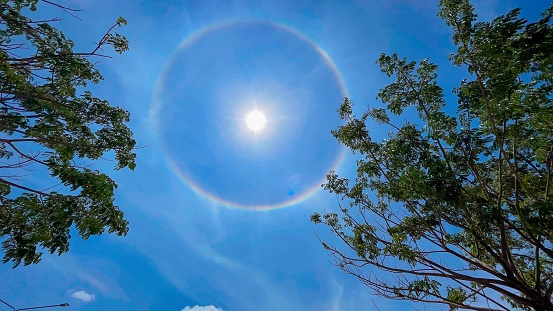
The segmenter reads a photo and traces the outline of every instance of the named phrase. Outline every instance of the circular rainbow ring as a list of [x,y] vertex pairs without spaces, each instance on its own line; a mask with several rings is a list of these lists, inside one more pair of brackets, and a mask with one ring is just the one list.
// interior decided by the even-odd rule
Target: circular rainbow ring
[[[162,87],[165,83],[165,77],[169,68],[173,65],[175,56],[181,51],[186,49],[196,42],[200,38],[211,33],[227,27],[253,24],[267,25],[292,34],[303,42],[307,44],[319,54],[326,64],[331,70],[338,85],[343,97],[348,97],[347,89],[340,73],[332,60],[324,50],[301,33],[290,27],[272,22],[252,20],[254,21],[237,21],[220,23],[206,27],[190,35],[181,42],[171,56],[162,70],[156,84],[153,94],[153,99],[149,114],[156,136],[163,142],[159,132],[159,112],[162,106],[159,96]],[[291,196],[291,200],[269,205],[254,205],[240,204],[218,197],[213,193],[207,191],[195,183],[193,179],[180,169],[173,159],[169,156],[165,146],[162,142],[163,151],[166,161],[170,167],[184,183],[188,185],[194,192],[214,202],[226,207],[250,210],[269,210],[292,206],[301,202],[312,196],[316,191],[320,189],[320,184],[324,183],[326,179],[324,177],[320,182],[298,195]],[[346,152],[346,148],[340,147],[339,154],[327,171],[334,170],[341,164]]]

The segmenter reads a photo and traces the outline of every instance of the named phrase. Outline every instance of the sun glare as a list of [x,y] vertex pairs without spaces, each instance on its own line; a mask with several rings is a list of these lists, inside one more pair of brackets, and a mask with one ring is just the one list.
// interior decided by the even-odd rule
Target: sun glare
[[256,110],[248,114],[246,121],[247,125],[251,130],[256,131],[261,130],[264,126],[266,122],[265,116],[260,112]]

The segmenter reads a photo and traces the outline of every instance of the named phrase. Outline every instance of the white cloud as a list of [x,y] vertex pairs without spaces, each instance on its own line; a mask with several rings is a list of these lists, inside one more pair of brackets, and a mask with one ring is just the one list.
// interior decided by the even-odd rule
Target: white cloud
[[208,306],[199,306],[195,305],[197,306],[191,307],[188,306],[181,310],[182,311],[224,311],[224,310],[220,308],[216,308],[216,307],[212,305]]
[[82,290],[80,291],[73,292],[71,296],[76,299],[80,300],[84,302],[90,302],[94,300],[95,300],[95,295],[87,293],[87,292]]

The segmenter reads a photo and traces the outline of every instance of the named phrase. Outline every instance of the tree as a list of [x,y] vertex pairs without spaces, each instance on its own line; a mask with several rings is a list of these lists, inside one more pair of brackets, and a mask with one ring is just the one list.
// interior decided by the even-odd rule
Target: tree
[[[69,250],[70,229],[74,226],[83,239],[100,234],[107,228],[110,233],[125,235],[128,229],[122,213],[114,203],[114,190],[117,185],[110,177],[93,168],[93,164],[107,153],[116,159],[116,169],[135,167],[134,141],[132,131],[125,125],[129,120],[129,113],[121,108],[110,106],[108,102],[95,97],[86,89],[87,83],[99,83],[103,78],[90,59],[109,56],[101,53],[104,47],[111,46],[119,54],[129,49],[126,38],[114,32],[115,28],[127,23],[121,17],[105,34],[91,52],[74,52],[74,42],[52,25],[58,18],[47,20],[34,20],[29,17],[41,5],[52,5],[72,15],[75,10],[47,0],[0,0],[0,170],[0,235],[3,239],[4,263],[12,261],[16,268],[22,261],[25,265],[39,263],[43,249],[59,255]],[[47,177],[48,172],[57,183],[46,189],[35,185]]]
[[[453,40],[459,49],[450,57],[454,65],[467,67],[468,77],[455,89],[457,113],[449,116],[443,90],[437,83],[437,66],[426,60],[416,63],[394,55],[382,55],[377,62],[382,72],[396,80],[377,94],[386,107],[369,110],[356,118],[352,102],[347,97],[337,112],[346,123],[332,132],[339,142],[358,155],[356,176],[354,182],[329,172],[324,188],[342,198],[339,213],[313,214],[312,221],[328,225],[342,247],[322,242],[342,270],[355,276],[375,294],[392,299],[449,305],[450,309],[491,310],[553,310],[553,197],[552,193],[553,143],[553,27],[551,23],[553,5],[543,13],[543,18],[533,24],[519,17],[519,8],[488,22],[477,21],[473,6],[466,0],[441,0],[439,14],[453,30]],[[385,133],[390,130],[389,138],[379,141],[374,139],[367,125],[370,120],[378,122],[375,131]],[[405,117],[406,109],[416,109],[416,117]],[[408,119],[403,125],[396,121]]]

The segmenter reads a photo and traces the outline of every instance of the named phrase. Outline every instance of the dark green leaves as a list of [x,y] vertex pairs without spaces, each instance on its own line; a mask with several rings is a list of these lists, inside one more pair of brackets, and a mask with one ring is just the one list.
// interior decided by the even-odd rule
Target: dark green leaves
[[[135,159],[133,134],[126,124],[129,120],[129,113],[121,108],[112,106],[106,101],[95,97],[89,91],[79,92],[90,83],[99,83],[103,78],[91,61],[95,57],[108,55],[99,54],[107,45],[111,45],[117,54],[128,50],[127,39],[113,30],[127,23],[121,16],[90,52],[74,52],[74,41],[68,38],[50,22],[35,22],[23,15],[24,9],[36,10],[38,0],[1,0],[0,5],[0,19],[3,26],[0,30],[0,133],[0,157],[4,161],[0,168],[3,176],[0,182],[0,235],[3,239],[4,262],[12,261],[15,265],[37,263],[43,249],[60,254],[69,250],[70,228],[75,227],[81,237],[85,238],[103,233],[107,227],[109,232],[124,235],[128,230],[123,214],[114,203],[114,190],[117,186],[109,176],[93,168],[93,163],[108,154],[115,156],[115,169],[127,168],[134,169]],[[50,173],[53,190],[34,189],[28,181],[38,177],[31,171],[46,172]]]
[[[459,47],[452,57],[453,65],[465,65],[471,79],[462,80],[454,92],[457,96],[457,115],[446,115],[443,91],[437,82],[438,67],[426,59],[417,63],[395,55],[381,55],[377,62],[383,73],[396,80],[380,90],[378,96],[386,107],[369,110],[360,117],[354,115],[353,103],[346,98],[338,111],[344,123],[331,133],[358,157],[355,180],[342,177],[331,171],[324,188],[348,203],[347,207],[340,206],[340,212],[312,216],[314,222],[327,224],[346,246],[346,250],[324,243],[342,270],[357,277],[375,293],[388,298],[447,304],[451,309],[504,310],[514,307],[523,310],[553,310],[553,188],[553,53],[552,5],[540,20],[531,24],[519,17],[520,9],[515,9],[489,22],[477,22],[474,10],[468,0],[441,0],[439,14],[453,29],[453,40]],[[372,130],[389,134],[378,142]],[[394,278],[375,277],[374,268]],[[417,116],[405,113],[408,107],[416,108]],[[402,125],[392,122],[406,120]]]

